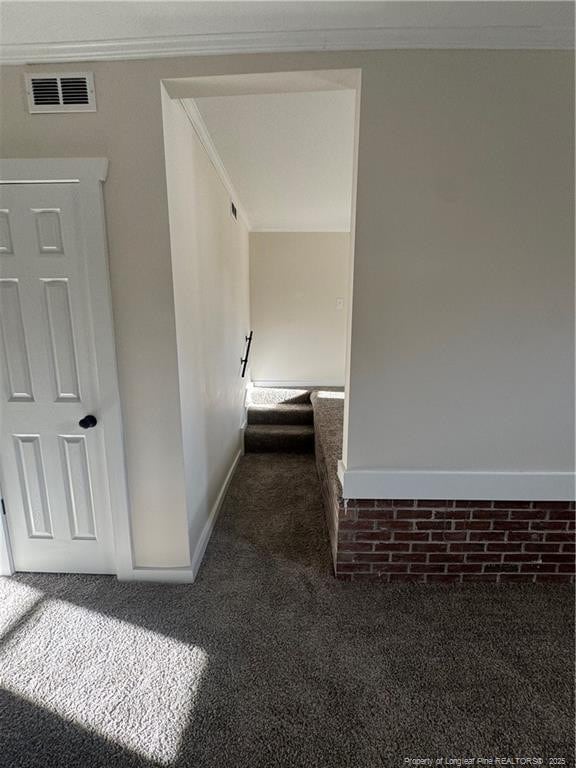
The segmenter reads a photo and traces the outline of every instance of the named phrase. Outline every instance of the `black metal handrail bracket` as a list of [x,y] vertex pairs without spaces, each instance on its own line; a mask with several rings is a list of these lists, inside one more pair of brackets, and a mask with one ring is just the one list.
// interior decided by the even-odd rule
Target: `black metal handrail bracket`
[[246,344],[245,355],[241,359],[242,370],[241,373],[241,377],[244,378],[249,357],[253,335],[253,331],[251,329],[249,336],[245,337]]

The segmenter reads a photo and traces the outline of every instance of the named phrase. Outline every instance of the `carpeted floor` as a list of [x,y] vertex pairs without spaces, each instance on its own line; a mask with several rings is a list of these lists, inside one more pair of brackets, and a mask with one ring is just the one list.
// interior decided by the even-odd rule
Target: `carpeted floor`
[[340,584],[332,580],[320,497],[313,456],[255,454],[244,457],[232,485],[198,580],[192,586],[123,584],[110,577],[28,576],[0,580],[0,765],[4,768],[169,768],[401,768],[407,758],[558,757],[573,765],[572,662],[572,590],[558,587],[437,587]]

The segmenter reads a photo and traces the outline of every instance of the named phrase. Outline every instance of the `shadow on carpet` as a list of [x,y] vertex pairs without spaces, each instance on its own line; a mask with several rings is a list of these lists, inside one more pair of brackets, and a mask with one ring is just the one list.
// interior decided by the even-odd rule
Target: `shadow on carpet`
[[573,590],[569,587],[468,585],[456,587],[342,584],[332,578],[320,493],[313,456],[252,454],[243,458],[230,488],[198,578],[192,586],[121,583],[108,576],[24,575],[0,580],[0,767],[11,768],[263,768],[274,766],[305,768],[400,768],[407,758],[518,757],[562,757],[573,765]]

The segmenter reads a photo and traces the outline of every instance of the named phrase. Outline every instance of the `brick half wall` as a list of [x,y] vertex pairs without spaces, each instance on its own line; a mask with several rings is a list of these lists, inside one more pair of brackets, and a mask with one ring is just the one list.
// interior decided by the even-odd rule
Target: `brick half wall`
[[332,537],[336,534],[334,563],[336,576],[343,580],[365,580],[439,582],[462,582],[477,581],[500,582],[524,581],[541,582],[573,582],[575,571],[575,505],[569,502],[379,500],[328,499],[325,494],[325,502],[333,508],[333,518],[337,519],[337,531],[331,530]]

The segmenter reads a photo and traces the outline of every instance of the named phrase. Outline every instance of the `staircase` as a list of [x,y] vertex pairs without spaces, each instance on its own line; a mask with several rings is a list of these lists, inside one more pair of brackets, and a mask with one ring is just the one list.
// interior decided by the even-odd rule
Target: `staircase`
[[247,406],[247,424],[244,435],[244,447],[246,453],[282,452],[287,453],[312,453],[314,449],[313,409],[310,400],[310,390],[255,387],[250,391]]

